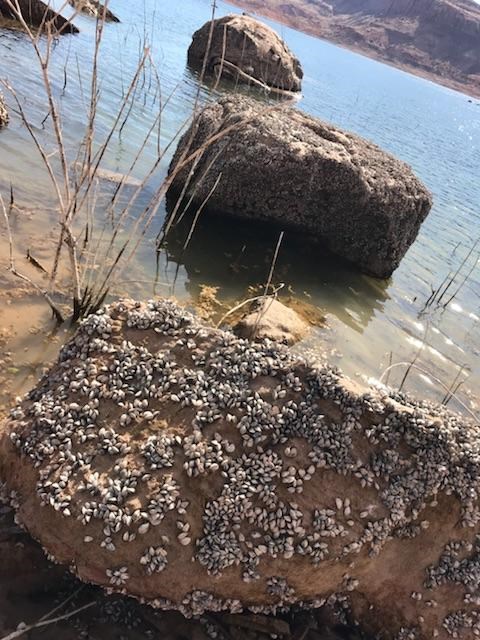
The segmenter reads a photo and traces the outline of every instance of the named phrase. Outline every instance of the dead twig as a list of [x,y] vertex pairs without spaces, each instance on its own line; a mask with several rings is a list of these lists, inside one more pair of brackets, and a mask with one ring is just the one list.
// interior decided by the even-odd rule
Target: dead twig
[[[246,305],[253,302],[260,300],[264,300],[266,296],[263,293],[262,295],[254,297],[247,299],[236,305],[224,314],[220,320],[216,325],[216,328],[219,328],[228,317]],[[278,287],[276,287],[268,297],[276,296],[279,291],[284,288],[285,284],[281,283]]]
[[1,640],[14,640],[35,629],[45,627],[70,618],[94,606],[97,602],[93,601],[76,609],[73,611],[54,618],[46,619],[42,619],[37,622],[19,629],[0,639]]
[[476,422],[480,422],[480,416],[476,415],[449,387],[433,374],[427,370],[422,368],[411,362],[400,362],[392,365],[383,372],[379,381],[383,385],[383,380],[389,371],[399,367],[407,367],[410,369],[414,368],[416,370],[432,379],[442,387],[446,392],[450,394],[450,398],[454,398],[459,404]]

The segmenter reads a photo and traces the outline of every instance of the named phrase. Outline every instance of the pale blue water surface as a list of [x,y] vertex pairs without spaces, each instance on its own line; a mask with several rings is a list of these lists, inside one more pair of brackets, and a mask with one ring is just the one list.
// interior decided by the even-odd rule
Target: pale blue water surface
[[[427,315],[420,313],[433,287],[437,287],[451,271],[455,271],[480,233],[480,106],[479,101],[338,47],[266,20],[278,30],[304,65],[305,76],[299,108],[366,137],[410,164],[434,195],[434,206],[416,241],[391,279],[383,282],[360,275],[354,269],[297,243],[287,235],[278,259],[275,282],[283,282],[299,296],[322,308],[328,315],[330,329],[316,330],[307,345],[316,354],[324,351],[350,375],[378,378],[389,362],[409,361],[427,336],[418,364],[449,386],[462,366],[467,380],[461,390],[463,400],[475,410],[480,381],[480,268],[479,264],[448,308]],[[165,146],[187,121],[198,92],[197,78],[186,68],[186,54],[193,32],[211,16],[210,0],[181,0],[176,2],[112,0],[109,7],[121,18],[121,24],[107,24],[100,57],[101,100],[99,108],[98,135],[105,134],[135,69],[145,38],[148,42],[161,79],[163,100],[173,92],[162,117],[161,146]],[[278,231],[258,233],[229,221],[222,225],[202,219],[184,256],[173,245],[156,260],[155,239],[166,213],[162,206],[141,248],[133,277],[142,283],[130,283],[126,275],[118,293],[148,296],[154,291],[150,283],[158,272],[164,288],[155,293],[173,292],[182,299],[196,294],[201,283],[220,287],[219,297],[230,300],[246,297],[248,285],[265,282]],[[82,33],[61,38],[54,48],[52,62],[55,94],[61,105],[66,143],[73,157],[84,131],[95,26],[95,21],[82,16],[75,20]],[[10,127],[0,133],[0,188],[7,197],[11,182],[19,199],[41,208],[36,217],[40,238],[53,222],[40,210],[51,198],[51,190],[34,147],[19,117],[13,113]],[[22,33],[0,32],[1,73],[13,84],[41,139],[53,148],[50,129],[41,129],[47,108],[39,72],[28,40]],[[126,171],[158,108],[150,90],[152,77],[146,74],[136,106],[121,137],[116,136],[103,166],[113,171]],[[416,393],[441,398],[445,393],[432,376],[412,372],[406,387]],[[157,140],[152,140],[133,173],[140,180],[157,155]],[[206,86],[199,91],[202,102],[232,88],[223,86],[212,92]],[[467,270],[480,256],[476,250],[450,292],[455,292]],[[216,15],[240,11],[221,2]],[[158,175],[146,189],[145,198],[152,194],[162,177]],[[162,163],[163,175],[176,145],[171,146]],[[389,381],[399,382],[403,372],[395,371]]]

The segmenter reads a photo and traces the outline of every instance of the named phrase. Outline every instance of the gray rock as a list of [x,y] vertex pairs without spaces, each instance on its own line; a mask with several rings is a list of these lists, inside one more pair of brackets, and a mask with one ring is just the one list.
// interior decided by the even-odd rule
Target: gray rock
[[[256,80],[268,86],[288,91],[300,91],[303,72],[300,63],[275,31],[263,23],[247,15],[229,15],[213,21],[213,31],[212,22],[208,22],[195,33],[188,52],[188,63],[194,68],[201,70],[207,54],[206,72],[210,74],[219,73],[235,77],[242,82],[250,82]],[[209,47],[210,32],[213,38]]]
[[309,330],[309,326],[296,312],[277,300],[272,298],[267,298],[257,302],[251,310],[234,325],[233,330],[236,335],[250,339],[270,339],[290,346],[302,340],[307,334]]
[[[193,176],[187,189],[186,197],[194,196],[194,203],[202,203],[213,188],[220,173],[221,179],[208,200],[209,210],[226,216],[275,223],[281,227],[299,230],[319,239],[333,252],[355,264],[364,272],[380,278],[388,277],[399,265],[404,255],[417,236],[420,227],[430,210],[432,202],[429,192],[408,166],[369,141],[285,105],[268,106],[235,94],[206,107],[181,140],[170,167],[172,182],[170,195],[180,192],[187,179],[192,164],[181,164],[188,152],[197,152]],[[205,152],[199,151],[208,142]]]
[[0,93],[0,128],[1,128],[7,125],[9,121],[9,115],[5,102],[4,98]]
[[243,608],[264,614],[293,607],[318,607],[326,603],[383,640],[473,638],[480,630],[478,607],[478,569],[480,553],[480,425],[432,404],[417,402],[405,395],[362,389],[330,367],[317,368],[276,342],[250,342],[208,327],[169,300],[138,303],[124,299],[87,318],[61,352],[58,361],[34,389],[14,407],[0,429],[0,475],[18,520],[58,563],[65,564],[84,581],[139,598],[157,608],[177,609],[187,615],[201,615],[205,610],[238,612]]
[[[24,20],[28,25],[45,28],[48,27],[59,34],[74,33],[80,32],[77,27],[61,15],[49,7],[46,3],[41,0],[18,0],[18,6],[21,11]],[[12,19],[17,20],[17,16],[7,1],[8,0],[0,0],[0,15]]]

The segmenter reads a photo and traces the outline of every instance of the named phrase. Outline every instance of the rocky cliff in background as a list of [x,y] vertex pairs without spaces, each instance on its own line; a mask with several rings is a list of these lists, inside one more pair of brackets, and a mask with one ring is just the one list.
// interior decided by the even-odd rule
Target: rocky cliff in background
[[471,0],[365,0],[361,2],[353,0],[232,0],[235,4],[281,21],[297,29],[332,41],[451,87],[480,97],[480,6]]

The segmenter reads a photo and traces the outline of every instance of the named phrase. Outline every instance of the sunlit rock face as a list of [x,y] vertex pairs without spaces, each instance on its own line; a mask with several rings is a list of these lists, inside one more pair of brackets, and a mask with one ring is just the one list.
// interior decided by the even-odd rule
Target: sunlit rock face
[[290,346],[299,342],[306,337],[309,331],[309,325],[298,313],[275,298],[265,298],[254,302],[233,326],[233,331],[235,335],[253,340],[268,339]]
[[15,407],[3,425],[0,443],[0,471],[20,521],[56,560],[69,566],[80,578],[138,598],[158,608],[175,608],[190,616],[208,610],[278,611],[296,605],[315,607],[326,603],[386,639],[471,637],[479,632],[479,551],[480,427],[440,407],[414,401],[408,397],[358,389],[335,369],[313,367],[273,341],[253,343],[205,326],[171,301],[117,302],[85,320],[46,377]]

